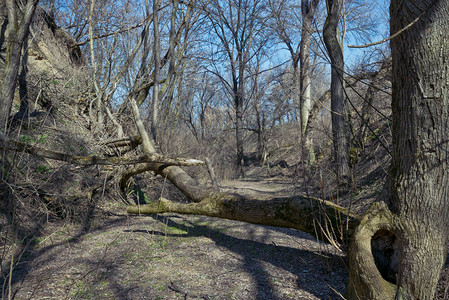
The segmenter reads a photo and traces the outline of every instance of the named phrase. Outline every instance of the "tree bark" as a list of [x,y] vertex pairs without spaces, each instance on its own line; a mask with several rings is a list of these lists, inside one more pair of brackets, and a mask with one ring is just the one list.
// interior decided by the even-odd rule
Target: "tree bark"
[[342,49],[337,37],[338,22],[341,15],[343,0],[327,0],[328,14],[324,25],[323,36],[324,40],[331,62],[331,104],[332,128],[334,151],[334,162],[336,169],[337,179],[340,184],[345,185],[351,182],[351,172],[349,164],[349,132],[347,116],[347,100],[344,93],[343,79],[344,73],[344,62]]
[[6,49],[5,68],[1,84],[0,95],[0,130],[7,132],[8,122],[14,97],[22,52],[23,44],[28,34],[30,25],[39,0],[28,0],[25,5],[23,15],[20,14],[16,5],[16,1],[12,0],[6,0],[7,13],[8,23],[5,36],[6,44]]
[[[152,100],[151,123],[151,130],[154,142],[155,141],[156,143],[157,135],[159,112],[159,97],[160,63],[160,45],[159,22],[159,14],[160,0],[153,0],[153,19],[154,39],[153,48],[154,64],[154,68],[153,75],[154,73],[153,96]],[[174,53],[171,54],[174,55]]]
[[[415,1],[392,0],[390,6],[391,34],[394,34],[415,20],[419,19],[415,24],[391,40],[391,47],[393,63],[393,96],[392,100],[393,122],[393,149],[390,200],[391,212],[385,207],[382,213],[369,210],[357,231],[371,231],[368,235],[355,235],[350,254],[350,277],[347,295],[349,299],[433,299],[441,269],[446,259],[449,228],[449,171],[448,167],[449,113],[449,65],[447,61],[449,54],[449,41],[441,35],[449,30],[449,1]],[[378,267],[372,263],[371,239],[373,232],[393,235],[393,254],[388,260],[388,266],[396,275],[395,285],[382,278]],[[381,226],[374,227],[376,215],[388,216]],[[360,248],[361,243],[365,249]]]
[[214,169],[212,166],[212,164],[208,158],[206,156],[205,160],[209,175],[210,175],[211,181],[214,188],[218,188],[217,178],[216,177]]
[[[96,122],[96,130],[101,131],[103,127],[104,123],[103,110],[103,97],[104,93],[100,89],[98,76],[98,66],[96,61],[95,52],[94,42],[93,27],[93,22],[94,14],[95,10],[96,0],[91,0],[90,5],[88,21],[89,23],[90,51],[91,63],[93,70],[93,83],[94,83],[96,99],[95,98],[96,106],[96,113],[97,117]],[[90,122],[94,123],[95,120],[91,118]],[[91,110],[90,112],[91,116],[93,117]]]
[[234,102],[236,118],[235,124],[236,126],[236,136],[237,158],[236,162],[237,176],[239,178],[244,178],[244,157],[243,134],[243,99],[242,95],[243,85],[243,79],[241,81],[236,89],[237,92],[234,96]]
[[[131,205],[127,207],[127,212],[131,214],[151,214],[173,212],[183,214],[195,214],[241,221],[257,224],[281,227],[294,228],[308,233],[326,242],[336,242],[335,231],[338,228],[346,228],[346,221],[350,230],[354,228],[355,224],[359,217],[345,209],[338,206],[331,202],[316,198],[301,196],[267,199],[267,200],[247,198],[234,194],[214,192],[199,202],[186,204],[172,201],[162,198],[158,201],[151,204],[143,205]],[[318,214],[322,214],[319,219]]]
[[307,160],[311,166],[315,163],[315,157],[312,139],[307,134],[307,127],[308,119],[311,108],[311,81],[310,58],[310,53],[312,29],[312,24],[318,3],[318,0],[302,0],[301,3],[302,25],[299,58],[299,66],[300,64],[299,73],[300,97],[300,117],[302,142],[308,153]]
[[370,76],[369,75],[370,83],[365,94],[364,101],[362,109],[361,122],[361,127],[357,136],[357,140],[362,149],[364,148],[365,141],[370,123],[372,114],[373,106],[374,99],[378,92],[382,87],[382,85],[388,77],[391,77],[391,57],[388,57],[383,60],[379,70]]
[[18,78],[19,86],[19,90],[20,104],[19,111],[14,115],[14,119],[19,120],[24,120],[28,119],[29,112],[28,89],[27,75],[28,71],[28,34],[25,38],[23,46],[22,45],[23,50],[21,62],[21,70]]

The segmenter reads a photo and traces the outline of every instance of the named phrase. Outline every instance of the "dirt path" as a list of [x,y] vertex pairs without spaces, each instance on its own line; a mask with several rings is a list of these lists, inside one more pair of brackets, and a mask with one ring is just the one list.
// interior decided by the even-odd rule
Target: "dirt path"
[[[201,216],[185,216],[174,214],[146,216],[129,216],[124,213],[125,209],[120,203],[107,207],[97,208],[85,223],[61,227],[61,223],[56,222],[49,225],[41,237],[36,238],[34,247],[20,262],[13,278],[13,288],[15,299],[341,299],[337,293],[344,293],[347,274],[341,254],[324,244],[318,242],[311,236],[295,230],[256,225]],[[268,181],[263,182],[246,180],[234,182],[235,189],[228,183],[223,184],[223,189],[232,189],[258,196],[265,196],[273,194],[285,195],[292,192],[291,186],[282,182]]]

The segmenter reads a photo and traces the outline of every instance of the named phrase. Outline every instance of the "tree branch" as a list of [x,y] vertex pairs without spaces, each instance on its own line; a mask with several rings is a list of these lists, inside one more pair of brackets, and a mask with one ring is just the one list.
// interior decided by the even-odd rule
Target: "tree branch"
[[2,133],[0,131],[0,149],[6,149],[18,152],[23,152],[45,158],[68,162],[69,163],[86,166],[91,165],[126,165],[146,163],[159,163],[168,166],[190,166],[205,165],[204,161],[194,159],[178,158],[171,158],[155,153],[145,155],[137,157],[111,157],[89,156],[78,156],[67,153],[55,151],[9,139]]

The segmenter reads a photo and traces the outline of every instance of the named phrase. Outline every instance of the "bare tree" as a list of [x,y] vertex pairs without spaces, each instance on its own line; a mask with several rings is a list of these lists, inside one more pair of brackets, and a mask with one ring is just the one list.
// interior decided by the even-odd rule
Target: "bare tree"
[[449,41],[441,37],[440,33],[449,31],[449,1],[406,1],[392,0],[390,5],[391,35],[395,34],[410,24],[414,24],[391,40],[393,72],[393,96],[392,100],[393,122],[393,149],[390,196],[387,202],[389,206],[382,202],[376,204],[366,213],[354,235],[354,240],[350,249],[350,277],[347,294],[350,299],[433,299],[441,269],[446,259],[449,228],[448,222],[449,214],[449,172],[447,166],[449,113],[448,74]]
[[337,33],[339,20],[341,15],[343,4],[343,0],[326,0],[328,14],[324,25],[323,34],[324,41],[331,61],[331,104],[332,130],[334,150],[334,160],[338,182],[343,185],[348,184],[351,180],[351,172],[349,164],[349,151],[350,143],[349,130],[347,116],[347,100],[344,91],[344,61],[342,49]]
[[[159,93],[160,71],[160,43],[159,16],[160,0],[153,0],[153,27],[154,31],[153,54],[153,61],[154,65],[153,78],[154,82],[153,87],[152,108],[151,115],[151,130],[154,141],[156,141],[157,133],[158,116],[159,108]],[[177,1],[175,1],[172,9],[176,11]]]
[[[307,127],[309,114],[312,106],[312,96],[311,92],[312,86],[312,71],[313,67],[310,60],[312,41],[312,35],[314,31],[313,24],[319,0],[302,0],[300,6],[286,1],[270,1],[271,12],[274,22],[273,26],[279,38],[289,51],[292,60],[294,92],[295,104],[299,106],[300,129],[303,143],[308,153],[308,160],[312,165],[315,161],[314,157],[313,142],[307,134]],[[300,28],[300,40],[295,42],[294,36],[299,34],[294,28]]]
[[315,161],[312,141],[307,134],[307,126],[309,114],[311,110],[311,84],[310,51],[311,45],[312,25],[319,0],[301,0],[301,6],[302,22],[301,39],[299,57],[300,68],[299,75],[300,101],[301,131],[304,146],[308,149],[309,156],[308,160],[312,165]]
[[208,7],[208,14],[212,29],[218,40],[214,40],[213,48],[217,53],[222,54],[227,62],[230,74],[230,80],[227,79],[227,75],[222,75],[220,69],[212,62],[214,69],[209,70],[219,76],[224,86],[231,96],[235,113],[235,123],[237,154],[236,164],[238,177],[244,177],[244,155],[243,136],[244,114],[244,105],[247,100],[246,89],[248,72],[247,74],[248,65],[261,50],[265,45],[268,39],[266,35],[264,25],[266,19],[264,15],[265,4],[263,0],[247,0],[231,1],[213,0]]

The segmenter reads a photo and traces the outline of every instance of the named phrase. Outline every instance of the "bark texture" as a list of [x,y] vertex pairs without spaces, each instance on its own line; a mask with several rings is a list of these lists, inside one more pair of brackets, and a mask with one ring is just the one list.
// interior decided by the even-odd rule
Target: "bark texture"
[[[195,214],[242,221],[250,223],[281,227],[294,228],[312,234],[320,239],[331,243],[335,238],[333,230],[340,227],[345,227],[346,222],[349,222],[348,227],[353,229],[358,216],[328,201],[316,198],[309,198],[301,196],[284,198],[275,198],[266,200],[246,198],[239,195],[226,193],[215,192],[196,203],[183,203],[175,202],[162,198],[158,201],[151,204],[143,205],[131,205],[127,207],[127,212],[133,214],[150,214],[172,212],[183,214]],[[317,217],[321,214],[320,218]]]
[[307,133],[307,127],[309,115],[311,108],[311,78],[310,57],[311,37],[313,29],[313,21],[316,9],[318,5],[319,0],[302,0],[301,4],[302,24],[300,50],[299,57],[300,71],[299,75],[300,89],[300,106],[301,128],[301,134],[304,145],[308,153],[307,161],[312,165],[315,163],[315,157],[312,140]]
[[[355,236],[350,255],[350,278],[347,297],[351,299],[433,299],[441,269],[446,259],[449,225],[449,172],[448,168],[449,112],[449,40],[444,37],[449,29],[449,1],[416,1],[392,0],[390,8],[391,31],[392,35],[418,19],[415,24],[391,40],[391,45],[393,64],[393,96],[392,100],[393,122],[393,145],[391,195],[391,207],[392,213],[385,208],[383,212],[369,211],[357,231],[364,231],[368,233]],[[396,284],[393,288],[380,276],[379,268],[373,265],[370,259],[361,259],[364,255],[369,257],[372,251],[369,243],[373,232],[380,229],[392,233],[396,240],[397,263]],[[383,216],[387,216],[376,228],[376,220]],[[390,270],[395,268],[395,260],[389,260]]]
[[334,161],[336,169],[337,178],[341,184],[348,184],[351,180],[351,174],[349,164],[349,132],[347,116],[347,100],[344,93],[343,79],[344,73],[344,62],[342,49],[337,36],[338,22],[341,15],[343,0],[327,0],[328,14],[324,26],[323,37],[331,62],[331,104],[332,128],[334,151]]
[[6,0],[7,18],[7,26],[5,35],[6,49],[5,68],[2,81],[1,80],[0,101],[0,130],[6,132],[7,127],[15,92],[20,63],[24,41],[28,34],[30,25],[35,12],[38,1],[36,0],[29,0],[25,3],[23,13],[19,12],[16,1],[12,0]]
[[235,122],[237,155],[236,164],[236,174],[238,178],[242,178],[245,176],[244,171],[244,157],[243,134],[243,105],[244,97],[243,99],[244,79],[244,71],[245,67],[241,66],[239,69],[239,79],[235,78],[233,79],[234,85],[233,89],[233,93],[235,112],[236,117]]
[[154,75],[153,96],[152,100],[151,123],[151,130],[154,142],[155,140],[156,142],[158,125],[159,102],[159,98],[160,64],[160,43],[159,20],[159,11],[160,5],[159,0],[153,0],[153,18],[154,40],[153,45],[154,67]]
[[393,136],[392,195],[393,209],[401,219],[405,237],[402,242],[402,262],[399,271],[399,291],[404,299],[433,299],[440,272],[445,260],[449,225],[449,170],[448,166],[449,156],[448,148],[449,132],[449,41],[445,36],[449,30],[449,1],[405,1],[393,0],[390,8],[392,33],[397,32],[418,17],[421,19],[413,26],[391,41],[391,46],[393,61]]
[[360,222],[359,226],[355,229],[349,251],[350,266],[348,287],[345,295],[347,299],[375,299],[382,300],[394,299],[396,288],[395,284],[388,281],[381,274],[373,254],[372,241],[375,234],[381,230],[391,232],[395,231],[396,220],[394,215],[390,211],[383,202],[375,204],[369,209]]

